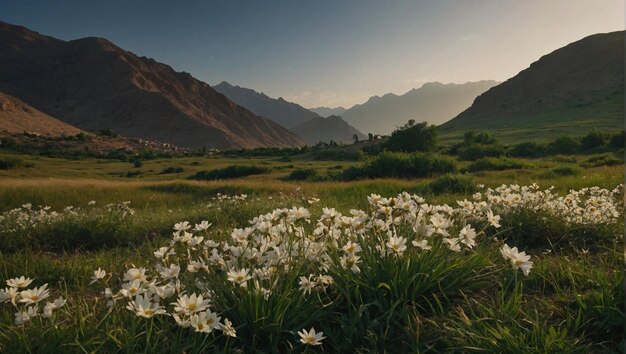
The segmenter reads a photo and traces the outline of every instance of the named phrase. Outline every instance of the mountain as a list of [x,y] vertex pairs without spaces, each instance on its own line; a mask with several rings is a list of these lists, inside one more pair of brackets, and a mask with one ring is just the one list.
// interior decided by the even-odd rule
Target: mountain
[[355,134],[361,139],[365,137],[362,133],[337,116],[325,118],[295,103],[289,102],[281,98],[275,99],[251,89],[232,85],[224,81],[213,88],[222,93],[235,102],[251,111],[286,127],[301,138],[309,145],[314,145],[320,142],[330,142],[331,140],[336,142],[351,143]]
[[13,133],[34,133],[47,136],[70,136],[78,134],[81,130],[56,119],[34,108],[20,100],[4,93],[0,92],[0,132]]
[[319,117],[317,114],[297,104],[284,100],[282,97],[277,99],[269,97],[263,93],[259,93],[251,89],[231,85],[228,82],[224,81],[212,88],[223,94],[237,104],[246,108],[256,114],[267,118],[289,129],[313,118]]
[[499,133],[499,137],[521,138],[520,134],[528,139],[560,135],[582,134],[592,129],[624,129],[624,31],[591,35],[545,55],[515,76],[479,96],[470,107],[441,127],[442,132],[460,132],[470,130],[488,130]]
[[282,127],[266,118],[260,117],[237,105],[205,83],[194,78],[188,73],[174,71],[171,67],[148,58],[138,56],[122,49],[102,38],[87,38],[65,41],[42,35],[22,27],[0,22],[0,91],[16,97],[43,112],[76,127],[87,130],[111,129],[121,135],[171,143],[184,147],[234,148],[238,147],[249,148],[271,146],[285,147],[303,145],[303,141]]
[[439,125],[454,117],[468,107],[476,97],[498,83],[494,81],[481,81],[462,84],[444,84],[437,82],[427,83],[418,89],[414,89],[402,95],[397,95],[390,93],[381,97],[377,96],[372,97],[366,102],[352,107],[344,112],[342,116],[347,122],[365,133],[384,134],[390,134],[395,128],[403,125],[411,119],[421,122],[425,121],[431,124]]
[[366,138],[366,136],[343,120],[340,116],[331,116],[327,118],[317,117],[293,127],[291,131],[304,139],[308,145],[314,145],[320,142],[327,142],[334,141],[349,144],[354,142],[355,133],[360,141]]
[[308,109],[311,111],[316,113],[322,117],[329,117],[333,115],[337,116],[341,116],[346,110],[345,108],[340,106],[340,107],[333,108],[325,107],[319,107]]

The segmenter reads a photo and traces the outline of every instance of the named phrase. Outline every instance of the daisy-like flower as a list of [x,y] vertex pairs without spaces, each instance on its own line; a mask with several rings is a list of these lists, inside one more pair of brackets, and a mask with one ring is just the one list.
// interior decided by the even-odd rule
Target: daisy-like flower
[[174,226],[174,230],[178,232],[186,231],[186,230],[190,229],[191,226],[188,221],[185,221],[177,223]]
[[16,300],[19,292],[18,292],[17,288],[11,287],[9,287],[2,290],[0,290],[0,303],[5,303],[3,302],[9,301],[14,305],[16,305]]
[[135,299],[129,303],[126,307],[129,310],[135,312],[137,316],[146,318],[150,318],[156,315],[163,314],[167,312],[158,304],[152,302],[148,296],[144,297],[143,295],[137,295]]
[[494,215],[492,211],[490,210],[488,210],[486,215],[487,219],[490,224],[496,228],[498,228],[502,225],[499,224],[500,218],[500,216],[498,215]]
[[53,311],[58,309],[62,307],[66,304],[66,300],[62,297],[58,297],[54,302],[47,302],[44,308],[43,312],[42,317],[47,318],[51,317],[53,313]]
[[34,307],[28,307],[27,309],[23,311],[19,311],[15,313],[15,323],[18,325],[22,325],[31,320],[31,318],[35,317],[39,314],[37,314],[37,309]]
[[240,286],[245,287],[246,282],[252,278],[249,274],[249,270],[245,268],[243,268],[239,270],[232,270],[228,271],[227,276],[227,280],[240,285]]
[[403,237],[395,236],[391,236],[386,244],[387,248],[388,248],[394,253],[398,255],[401,255],[407,248],[406,243],[407,239]]
[[190,325],[194,328],[196,332],[211,333],[215,329],[220,328],[219,320],[222,319],[214,313],[209,310],[198,313],[190,316]]
[[145,269],[146,268],[132,268],[128,269],[124,276],[124,281],[130,281],[139,280],[143,281],[146,280]]
[[106,276],[107,272],[103,270],[100,267],[92,273],[94,274],[91,278],[91,282],[89,283],[90,285],[93,284],[99,280],[104,278]]
[[518,251],[517,247],[510,248],[507,244],[504,244],[500,250],[501,254],[505,259],[509,260],[514,270],[521,269],[524,275],[527,276],[532,268],[533,263],[530,259],[530,255],[526,255],[526,253]]
[[199,271],[208,269],[204,261],[200,260],[201,261],[191,261],[187,266],[187,271],[193,273],[199,272]]
[[47,283],[42,286],[27,290],[22,291],[20,294],[21,300],[20,298],[19,302],[28,305],[37,303],[49,297],[49,291],[47,288],[48,284]]
[[234,327],[232,325],[231,321],[227,319],[224,319],[224,323],[222,324],[220,324],[220,328],[225,335],[233,337],[236,337],[236,331]]
[[417,247],[423,250],[431,250],[432,248],[432,246],[428,245],[428,244],[427,240],[423,240],[419,241],[413,240],[415,241],[412,241],[413,246]]
[[327,337],[323,337],[323,332],[316,333],[315,329],[313,328],[312,328],[307,332],[305,328],[298,332],[298,334],[300,337],[300,342],[306,345],[312,346],[321,345],[321,341]]
[[357,274],[361,271],[358,265],[360,261],[360,257],[353,254],[348,254],[341,257],[340,258],[340,262],[341,266],[345,269],[350,269],[353,273]]
[[143,285],[141,280],[137,279],[123,284],[119,294],[123,295],[125,297],[131,298],[136,296],[145,292],[145,288]]
[[362,249],[360,245],[351,241],[349,241],[341,248],[348,254],[355,254],[359,253]]
[[10,287],[20,289],[26,288],[33,280],[34,279],[28,278],[24,278],[26,277],[22,276],[18,278],[14,278],[6,280],[6,284]]
[[299,290],[303,291],[304,295],[310,294],[312,290],[317,285],[316,281],[311,279],[314,276],[311,274],[307,277],[309,278],[302,276],[301,275],[299,283],[300,287]]
[[201,223],[197,224],[195,224],[195,230],[198,231],[204,231],[208,229],[212,224],[207,221],[201,221]]
[[476,238],[476,233],[474,229],[469,224],[464,227],[464,228],[460,230],[459,237],[460,242],[464,244],[466,246],[471,249],[472,248],[476,245],[475,236]]
[[166,258],[170,256],[175,255],[176,253],[173,248],[169,247],[160,247],[158,250],[153,252],[154,256],[159,259]]
[[180,296],[175,303],[171,303],[176,306],[174,309],[177,313],[190,315],[199,312],[203,311],[208,308],[209,302],[210,304],[210,299],[204,299],[202,295],[196,295],[195,293],[190,296],[184,295]]
[[170,264],[170,266],[168,267],[159,267],[159,273],[164,280],[168,280],[170,279],[177,278],[180,272],[180,266],[176,264]]

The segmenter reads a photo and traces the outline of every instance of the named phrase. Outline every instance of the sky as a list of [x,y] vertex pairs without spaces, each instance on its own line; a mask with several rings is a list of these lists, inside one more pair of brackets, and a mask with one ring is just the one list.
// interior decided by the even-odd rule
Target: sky
[[442,0],[438,1],[352,0],[225,0],[221,1],[197,0],[69,0],[65,1],[1,0],[0,5],[0,20],[25,26],[33,30],[65,40],[87,37],[103,37],[138,55],[150,57],[213,85],[225,80],[233,84],[254,89],[275,98],[281,97],[309,108],[321,106],[346,108],[365,101],[371,96],[389,93],[401,94],[432,81],[461,83],[488,79],[504,81],[555,49],[594,33],[624,30],[625,0]]

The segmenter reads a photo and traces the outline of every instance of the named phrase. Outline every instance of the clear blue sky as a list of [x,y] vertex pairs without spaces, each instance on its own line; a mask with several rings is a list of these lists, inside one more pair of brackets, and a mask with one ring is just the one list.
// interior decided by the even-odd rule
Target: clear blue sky
[[455,82],[459,83],[484,79],[504,80],[514,75],[544,54],[590,34],[624,29],[625,9],[623,0],[445,0],[441,1],[345,0],[238,1],[94,0],[68,1],[0,0],[0,20],[25,26],[42,33],[67,40],[90,36],[105,37],[123,48],[168,64],[179,71],[186,71],[212,85],[223,80],[297,102],[307,107],[343,105],[347,107],[365,101],[370,96],[391,92],[403,93],[428,81]]

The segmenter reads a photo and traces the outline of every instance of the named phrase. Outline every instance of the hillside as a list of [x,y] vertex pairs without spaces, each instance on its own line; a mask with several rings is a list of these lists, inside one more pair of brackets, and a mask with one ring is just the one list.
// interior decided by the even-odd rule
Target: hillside
[[437,82],[428,83],[417,89],[412,90],[402,95],[397,95],[390,93],[381,97],[377,96],[372,97],[366,102],[352,107],[344,112],[342,116],[347,122],[365,133],[384,134],[389,134],[397,127],[404,125],[408,120],[413,119],[418,122],[425,121],[431,124],[441,124],[454,117],[465,109],[470,106],[474,99],[479,95],[498,83],[494,81],[480,81],[461,84],[444,84]]
[[42,35],[22,27],[0,22],[0,91],[16,97],[49,115],[84,130],[110,129],[125,136],[171,143],[179,146],[195,148],[220,148],[277,146],[282,147],[303,145],[303,141],[282,127],[237,105],[205,83],[194,78],[188,73],[174,71],[171,67],[148,58],[138,56],[122,49],[102,38],[86,38],[70,41],[65,41]]
[[512,78],[479,96],[470,107],[441,127],[442,133],[459,135],[468,130],[490,130],[506,140],[533,139],[544,139],[558,135],[578,135],[595,128],[604,130],[623,129],[624,125],[624,31],[592,35],[547,54]]
[[338,116],[342,116],[343,114],[346,110],[345,108],[340,106],[340,107],[331,108],[327,107],[322,107],[310,108],[309,110],[316,113],[322,117],[329,117],[333,115]]
[[9,133],[33,133],[48,136],[69,136],[79,134],[81,130],[56,119],[34,108],[20,100],[4,93],[0,92],[0,132]]
[[332,141],[350,144],[354,142],[354,135],[356,134],[359,140],[364,140],[366,136],[343,120],[341,117],[335,116],[331,116],[327,118],[317,117],[292,128],[291,131],[304,139],[308,145],[314,145],[320,142],[328,142]]
[[255,114],[265,117],[289,129],[311,119],[319,117],[317,114],[297,104],[287,101],[282,98],[275,99],[251,89],[232,85],[224,81],[213,87],[216,90],[224,95],[237,104],[246,108]]

